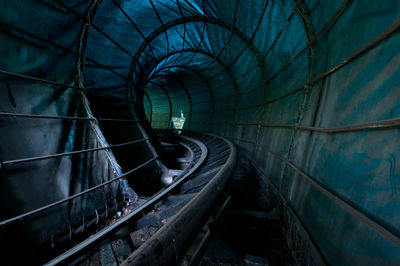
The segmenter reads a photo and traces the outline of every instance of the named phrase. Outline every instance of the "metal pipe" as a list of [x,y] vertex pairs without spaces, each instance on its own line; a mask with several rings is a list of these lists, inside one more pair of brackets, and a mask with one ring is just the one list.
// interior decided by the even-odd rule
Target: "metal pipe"
[[[315,242],[311,237],[308,231],[306,230],[304,225],[293,209],[280,192],[278,187],[276,187],[274,183],[254,164],[251,160],[250,163],[254,168],[257,172],[259,174],[267,181],[267,192],[270,192],[269,188],[272,187],[271,193],[274,193],[282,203],[284,209],[291,215],[295,221],[301,228],[304,233],[305,239],[309,244],[309,249],[313,255],[313,260],[315,260],[319,263],[311,264],[312,265],[328,265],[325,258],[322,253],[317,246]],[[282,217],[284,225],[285,225],[285,216]],[[285,229],[285,226],[282,228]]]
[[[187,29],[186,27],[186,23],[183,23],[184,30],[183,33],[182,44],[182,48],[180,49],[185,49],[185,41],[184,41],[186,38],[186,33]],[[184,16],[181,5],[180,4],[180,0],[175,0],[178,7],[179,11],[181,17],[184,18]],[[176,64],[178,60],[181,56],[181,53],[175,60],[174,64]]]
[[84,195],[99,188],[103,187],[128,175],[145,166],[159,157],[157,156],[156,156],[135,168],[117,177],[105,182],[86,190],[69,197],[66,198],[52,203],[34,210],[28,212],[12,218],[0,222],[0,227],[3,227],[11,223],[15,222],[24,218],[32,215],[46,210],[64,203],[73,199]]
[[172,116],[173,106],[170,95],[169,94],[166,88],[165,88],[161,85],[151,80],[149,80],[149,83],[151,83],[159,87],[164,92],[167,97],[169,104],[169,113],[168,128],[170,127]]
[[29,114],[15,113],[14,113],[0,112],[0,116],[7,117],[27,118],[44,119],[56,119],[75,120],[95,120],[94,118],[84,117],[80,117],[62,116],[42,115]]
[[[343,2],[343,3],[330,18],[328,21],[307,45],[286,64],[269,78],[264,80],[263,84],[256,85],[248,90],[241,92],[240,94],[248,93],[254,90],[267,84],[272,80],[281,72],[287,68],[289,66],[303,53],[309,48],[313,45],[316,40],[328,27],[332,22],[341,12],[352,0],[347,0]],[[238,79],[242,77],[247,74],[247,72],[242,75],[238,77]],[[265,56],[264,56],[261,61],[262,63],[265,59]],[[221,73],[218,73],[214,76],[216,76]],[[253,70],[254,68],[250,69]]]
[[36,81],[43,83],[59,86],[68,88],[72,88],[77,90],[79,91],[83,91],[86,89],[72,85],[65,84],[38,78],[20,74],[7,71],[3,70],[0,70],[0,74],[5,74],[3,75],[11,76],[15,77],[29,80]]
[[[200,73],[200,72],[193,68],[189,66],[185,65],[180,65],[172,64],[174,65],[163,66],[160,70],[153,73],[151,74],[154,75],[162,71],[163,70],[174,67],[178,67],[181,68],[186,69],[197,75],[203,82],[206,86],[209,94],[210,96],[210,100],[205,102],[207,103],[211,103],[212,110],[211,111],[212,116],[215,109],[215,107],[214,96],[213,91],[206,77]],[[192,105],[203,103],[206,103],[204,102],[195,102],[197,103],[192,103]],[[211,121],[213,120],[213,116],[210,120]],[[192,110],[191,113],[194,113]]]
[[[92,27],[97,31],[100,33],[126,54],[132,58],[133,58],[133,56],[129,51],[124,48],[117,42],[102,30],[100,28],[93,24],[91,24],[91,28]],[[80,18],[85,21],[85,17],[74,10],[66,5],[61,1],[59,0],[55,0],[56,2],[62,6],[71,13]]]
[[208,152],[207,147],[201,142],[195,139],[187,137],[181,136],[182,138],[195,143],[201,150],[201,156],[197,162],[194,165],[190,164],[191,168],[188,167],[189,171],[184,173],[174,182],[169,186],[163,190],[154,195],[148,200],[130,213],[125,216],[121,218],[111,225],[103,229],[64,253],[44,265],[57,265],[63,263],[80,254],[91,247],[95,244],[105,240],[105,239],[119,230],[130,223],[133,218],[147,208],[153,205],[167,195],[180,184],[193,174],[204,162],[207,156]]
[[[200,41],[197,46],[196,49],[200,49],[202,44],[204,40],[204,35],[207,25],[207,23],[205,22],[203,22],[202,32],[201,34]],[[202,1],[202,11],[204,15],[205,17],[206,15],[205,3],[204,0],[200,0]],[[188,60],[189,61],[185,64],[190,65],[196,56],[196,54],[195,54]],[[178,62],[177,61],[177,57],[175,61],[174,63]],[[185,21],[183,24],[186,25]],[[179,35],[180,37],[180,34]]]
[[[206,56],[211,58],[217,62],[225,71],[223,72],[229,72],[225,63],[219,59],[213,54],[209,52],[202,50],[194,48],[185,48],[187,49],[173,51],[160,57],[157,61],[155,61],[153,66],[150,70],[150,72],[154,70],[161,62],[169,57],[173,56],[177,54],[188,53],[198,53]],[[153,74],[155,74],[159,71],[151,73],[152,75],[148,76],[146,79],[145,84],[151,79]],[[163,66],[161,69],[164,68]]]
[[[305,86],[314,84],[316,82],[328,76],[341,68],[373,47],[400,29],[400,19],[391,26],[376,37],[372,40],[359,49],[354,53],[346,58],[340,63],[329,70],[313,77],[310,81],[305,83],[294,89],[276,98],[262,102],[263,103],[243,107],[235,108],[237,110],[248,109],[268,104],[278,101],[286,97],[302,90]],[[231,111],[235,109],[227,110],[225,110],[226,111]],[[246,91],[247,94],[250,91]]]
[[[273,99],[265,101],[261,103],[242,107],[237,108],[233,108],[221,110],[216,110],[215,113],[220,112],[226,112],[236,110],[240,110],[249,109],[272,103],[280,100],[286,97],[302,90],[305,86],[314,84],[316,82],[328,76],[341,68],[379,43],[400,29],[400,19],[391,26],[376,37],[372,40],[359,49],[354,53],[346,58],[340,63],[329,70],[320,74],[315,76],[311,80],[288,92],[283,95]],[[238,93],[241,94],[248,94],[253,90],[260,87],[264,86],[264,84],[259,84],[248,90]],[[237,95],[237,93],[226,97],[231,97]]]
[[348,4],[352,2],[352,0],[345,0],[342,4],[330,18],[321,29],[308,44],[287,63],[281,68],[267,79],[264,84],[268,84],[270,82],[295,61],[302,54],[310,47],[311,47],[318,38],[328,27],[334,20],[348,5]]
[[120,5],[120,4],[115,1],[116,0],[111,0],[113,3],[121,12],[130,22],[132,25],[145,41],[149,43],[149,45],[151,52],[153,56],[153,58],[157,58],[156,57],[154,53],[153,48],[150,43],[147,39],[146,37],[140,29],[136,24],[126,12]]
[[149,103],[150,107],[150,117],[149,122],[151,126],[152,121],[153,111],[153,107],[150,97],[146,91],[144,91],[144,95],[145,95]]
[[302,0],[299,0],[296,4],[294,8],[289,16],[286,21],[284,25],[278,33],[274,39],[274,40],[271,45],[268,49],[267,51],[262,58],[262,62],[264,62],[265,59],[269,53],[275,45],[279,39],[281,35],[289,24],[289,23],[294,16],[296,12],[296,11],[299,7],[299,5]]
[[[76,52],[70,49],[51,41],[42,37],[36,35],[32,33],[19,28],[11,25],[0,22],[0,26],[4,27],[8,29],[12,29],[12,30],[20,33],[26,36],[28,36],[35,39],[50,45],[56,48],[64,51],[75,56]],[[122,78],[122,79],[126,80],[126,78],[119,73],[104,65],[92,59],[88,58],[86,58],[86,60],[91,62],[106,69]],[[36,45],[39,45],[30,41],[28,41]],[[16,37],[19,38],[21,37]]]
[[[182,87],[186,95],[186,97],[188,100],[189,105],[189,109],[188,126],[187,128],[190,129],[191,120],[192,116],[192,109],[193,104],[192,99],[190,92],[187,87],[186,87],[182,81],[173,75],[156,74],[158,75],[153,75],[154,78],[158,77],[165,78],[170,78],[173,80]],[[185,104],[174,104],[175,107],[180,106],[188,106]]]
[[291,162],[289,160],[278,154],[269,150],[265,150],[292,168],[296,172],[306,180],[315,188],[321,192],[324,195],[337,204],[347,212],[356,218],[385,239],[390,242],[397,247],[400,248],[400,237],[383,226],[376,221],[360,211],[349,202],[348,202],[327,189],[321,184],[305,173]]
[[125,119],[104,118],[98,118],[82,117],[66,116],[62,116],[42,115],[28,114],[18,113],[14,113],[0,112],[0,116],[7,117],[29,118],[40,119],[55,119],[76,120],[87,120],[92,121],[99,120],[97,121],[125,122],[131,122],[138,123],[141,121],[137,120]]
[[68,88],[71,88],[78,91],[84,91],[87,93],[101,96],[106,97],[117,99],[121,101],[129,101],[124,99],[110,95],[108,95],[101,93],[91,91],[87,91],[87,89],[82,87],[75,86],[70,84],[61,83],[43,79],[38,78],[26,75],[16,73],[3,70],[0,69],[0,74],[4,74],[5,75],[23,79],[39,82],[52,85]]
[[21,163],[31,162],[33,161],[44,160],[61,157],[85,153],[102,150],[115,148],[118,147],[129,145],[143,141],[148,140],[150,140],[148,138],[144,138],[144,139],[137,140],[108,146],[104,147],[87,149],[77,151],[62,153],[43,156],[32,157],[21,159],[12,160],[4,161],[0,163],[0,168],[7,166],[16,164]]
[[138,123],[142,122],[140,120],[128,119],[122,119],[106,118],[97,118],[95,119],[99,121],[112,122],[129,122]]
[[170,28],[181,24],[198,22],[209,23],[217,25],[234,32],[241,39],[246,43],[254,55],[257,59],[257,65],[260,69],[261,73],[263,73],[263,77],[267,72],[265,68],[261,62],[261,54],[255,46],[251,43],[250,38],[245,35],[242,31],[230,23],[220,19],[210,17],[202,16],[190,16],[186,17],[183,17],[169,22],[160,27],[155,30],[147,37],[147,41],[142,43],[134,56],[130,70],[130,78],[135,70],[140,57],[148,45],[147,42],[154,40],[157,36]]
[[276,128],[295,128],[299,130],[303,130],[312,131],[323,133],[332,133],[349,132],[372,129],[387,128],[397,127],[400,126],[400,118],[393,119],[383,120],[371,122],[340,127],[326,128],[304,126],[293,124],[262,124],[254,123],[232,124],[235,126],[239,125],[248,126],[256,126]]
[[[229,69],[224,63],[213,54],[212,53],[197,49],[193,48],[186,48],[188,49],[174,51],[169,53],[170,54],[165,55],[158,60],[158,62],[160,62],[164,59],[175,54],[186,52],[190,53],[191,52],[195,53],[199,53],[209,57],[215,60],[219,65],[225,69],[228,76],[229,77],[236,92],[235,95],[239,95],[239,87],[237,83]],[[212,121],[213,119],[213,115],[215,111],[213,109],[213,112],[206,112],[212,114]],[[149,82],[150,78],[148,77],[145,82]],[[214,103],[213,101],[212,107],[215,108]],[[210,95],[211,93],[213,91],[210,91]],[[208,84],[208,82],[205,83]]]
[[[157,9],[154,4],[152,0],[148,0],[150,3],[152,7],[152,8],[156,15],[160,23],[162,28],[166,27],[165,26],[158,11],[157,10]],[[169,51],[169,40],[168,35],[166,29],[164,32],[165,33],[167,48],[166,46],[167,50],[167,54]]]

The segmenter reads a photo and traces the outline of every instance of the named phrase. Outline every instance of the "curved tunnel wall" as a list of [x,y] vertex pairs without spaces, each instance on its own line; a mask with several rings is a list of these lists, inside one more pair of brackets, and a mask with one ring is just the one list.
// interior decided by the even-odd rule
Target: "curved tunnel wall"
[[[157,176],[158,160],[151,160],[154,150],[143,140],[145,136],[125,100],[105,98],[101,92],[94,93],[83,88],[83,63],[96,65],[99,69],[110,68],[86,56],[84,50],[92,13],[99,1],[76,0],[65,4],[61,1],[4,1],[0,8],[0,50],[2,56],[0,62],[0,166],[0,248],[0,260],[4,263],[14,263],[23,249],[28,256],[19,259],[44,262],[54,255],[54,246],[65,244],[66,238],[86,233],[85,228],[116,211],[118,203],[128,198],[134,199],[137,195],[128,186],[122,175],[147,161],[143,168],[128,176],[136,183],[140,177],[145,177],[142,183],[151,182],[153,187],[157,190],[157,182],[152,182],[151,176]],[[113,144],[121,144],[118,149],[106,149]],[[134,189],[139,192],[138,187],[146,185],[140,184]],[[114,154],[119,158],[117,163]],[[90,78],[84,82],[90,83]]]
[[[231,138],[242,151],[243,155],[252,159],[266,191],[272,192],[274,187],[297,217],[297,222],[302,224],[312,241],[328,263],[348,264],[359,263],[394,263],[399,257],[398,196],[397,149],[389,143],[397,142],[398,128],[365,129],[354,131],[350,128],[334,129],[397,118],[399,113],[398,62],[395,46],[398,36],[395,32],[386,38],[379,38],[364,50],[359,50],[396,23],[399,6],[394,1],[383,4],[373,3],[367,6],[360,1],[305,1],[301,2],[287,1],[142,1],[140,8],[121,1],[121,6],[147,39],[137,37],[131,40],[136,45],[125,45],[132,50],[133,60],[130,66],[131,89],[136,92],[145,91],[148,95],[145,100],[145,112],[153,127],[171,127],[170,117],[179,115],[182,109],[188,121],[184,127],[192,130],[207,131]],[[175,84],[175,78],[187,87],[191,98],[181,102],[185,94],[182,85]],[[110,7],[103,6],[96,15],[101,17]],[[117,14],[121,21],[126,20],[122,14]],[[133,23],[125,21],[127,29]]]
[[[395,1],[376,2],[350,1],[238,1],[191,1],[187,0],[167,1],[91,1],[99,6],[93,13],[86,6],[56,3],[68,15],[71,8],[82,17],[92,14],[85,50],[84,75],[88,95],[96,94],[133,102],[143,123],[162,128],[171,127],[170,118],[183,112],[187,119],[185,129],[210,132],[233,139],[243,155],[251,159],[260,178],[261,189],[265,195],[275,194],[284,207],[285,220],[295,224],[302,239],[301,247],[314,246],[328,264],[395,264],[400,258],[400,231],[398,126],[400,90],[399,59],[398,52],[399,4]],[[50,55],[47,62],[40,62],[34,69],[50,65],[73,64],[65,59],[54,61],[56,55]],[[43,37],[50,32],[56,35],[61,33],[48,28]],[[46,71],[44,77],[55,80],[53,75]],[[111,105],[109,112],[119,109],[117,105]],[[124,112],[129,113],[132,109],[125,107]],[[5,63],[4,69],[13,70]],[[75,70],[69,69],[66,73],[71,74]]]

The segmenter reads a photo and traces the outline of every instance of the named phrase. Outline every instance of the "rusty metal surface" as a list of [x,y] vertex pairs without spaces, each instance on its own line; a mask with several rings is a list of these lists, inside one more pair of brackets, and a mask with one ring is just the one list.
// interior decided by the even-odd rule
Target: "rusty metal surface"
[[178,263],[198,231],[201,229],[209,215],[215,200],[218,199],[235,167],[236,163],[236,150],[232,143],[224,139],[223,140],[228,144],[230,152],[229,156],[223,167],[219,170],[210,182],[168,223],[164,226],[125,260],[121,265],[170,265]]

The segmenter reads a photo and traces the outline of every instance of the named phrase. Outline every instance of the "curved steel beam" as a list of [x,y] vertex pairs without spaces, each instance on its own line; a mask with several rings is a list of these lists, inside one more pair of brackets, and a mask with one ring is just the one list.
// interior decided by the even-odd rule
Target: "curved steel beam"
[[[213,59],[220,65],[224,68],[234,87],[235,93],[236,91],[235,95],[238,95],[239,91],[239,87],[236,81],[231,73],[229,68],[226,66],[224,62],[223,62],[213,54],[212,53],[197,49],[193,48],[187,48],[189,49],[179,50],[175,51],[165,55],[157,60],[151,70],[152,70],[163,61],[167,58],[174,55],[179,53],[180,54],[185,52],[189,52],[198,53],[205,55]],[[211,117],[210,128],[214,117],[215,106],[214,95],[212,95],[212,96],[213,101],[212,103],[212,107],[213,109],[211,113]],[[150,76],[146,78],[145,85],[151,78],[151,76]],[[131,93],[131,89],[129,89],[130,94]],[[237,100],[235,97],[235,101]]]
[[265,59],[269,53],[276,44],[282,34],[286,29],[290,22],[294,16],[300,4],[301,1],[302,3],[302,0],[298,0],[298,1],[295,0],[296,4],[296,5],[286,20],[285,24],[283,26],[275,37],[272,43],[269,47],[264,55],[263,56],[262,61],[263,63]]
[[150,117],[149,122],[151,126],[152,120],[153,108],[152,104],[151,99],[146,91],[144,91],[144,94],[148,100],[150,107]]
[[[177,67],[178,68],[182,68],[190,71],[198,76],[203,82],[205,84],[210,95],[210,102],[212,105],[213,111],[214,109],[214,97],[212,89],[206,77],[202,75],[199,71],[189,66],[185,65],[169,65],[164,67],[158,71],[152,73],[158,73],[165,69]],[[195,102],[194,104],[196,104]]]
[[[163,67],[161,70],[173,67],[177,67],[189,70],[196,74],[203,82],[206,86],[208,90],[210,96],[210,100],[211,106],[212,109],[210,113],[211,115],[210,124],[209,126],[211,127],[213,119],[214,119],[215,103],[215,99],[212,88],[211,87],[208,81],[200,72],[193,68],[185,65],[170,65]],[[197,103],[193,103],[193,105],[198,103],[196,102]]]
[[[353,0],[345,0],[342,4],[324,25],[319,31],[303,49],[298,53],[286,64],[271,76],[267,81],[254,86],[249,89],[245,91],[240,93],[241,94],[245,93],[249,93],[257,89],[266,85],[280,73],[288,67],[303,53],[310,47],[314,44],[321,34],[326,31],[336,18],[341,15]],[[288,23],[291,19],[295,13],[301,1],[299,0],[298,4],[293,10],[291,14],[288,18],[284,26],[283,26],[264,56],[263,61],[269,52],[277,42],[281,35],[287,27]],[[283,98],[301,89],[296,87],[290,94],[286,94],[278,98],[271,100],[265,100],[263,104],[267,104]],[[310,85],[309,83],[304,85]],[[248,107],[253,107],[253,105]],[[231,95],[234,96],[236,95]]]
[[[185,49],[186,32],[187,31],[186,24],[187,23],[183,23],[184,30],[183,34],[182,43],[182,48],[180,49]],[[182,18],[184,18],[184,16],[181,5],[179,0],[176,0],[177,5],[179,10],[179,12]],[[175,60],[174,64],[176,64],[177,60],[181,57],[179,55]]]
[[152,77],[159,77],[163,78],[164,77],[171,78],[182,87],[185,93],[189,103],[189,110],[188,125],[188,129],[190,129],[190,125],[192,116],[192,98],[189,91],[182,81],[178,79],[177,79],[175,75],[171,75],[159,74]]
[[344,10],[348,7],[352,0],[344,0],[343,2],[336,11],[330,18],[323,26],[319,31],[319,32],[312,37],[311,41],[309,41],[305,47],[293,57],[284,65],[281,68],[268,78],[264,84],[266,84],[270,82],[274,79],[282,72],[288,67],[306,51],[308,50],[308,48],[312,46],[315,42],[329,26],[340,14],[343,14]]
[[[206,21],[205,23],[204,21],[203,26],[202,32],[201,36],[200,41],[197,46],[197,49],[200,49],[204,39],[204,35],[207,25]],[[204,15],[206,15],[205,2],[206,1],[202,0],[202,10]],[[192,62],[192,61],[195,57],[195,56],[194,54],[190,60],[189,60],[188,64]]]
[[[219,59],[213,54],[209,52],[193,48],[189,48],[187,49],[179,50],[172,52],[168,53],[170,54],[165,55],[157,60],[156,64],[154,65],[152,69],[153,69],[164,60],[167,58],[176,54],[185,53],[190,53],[190,52],[202,54],[211,58],[215,60],[219,65],[225,69],[226,69],[227,74],[231,80],[232,83],[236,91],[238,89],[238,85],[227,67],[224,62],[223,62]],[[147,82],[150,80],[151,76],[147,78]]]
[[[262,63],[262,58],[261,54],[252,42],[252,40],[242,32],[235,26],[221,19],[208,17],[204,16],[192,16],[188,17],[183,17],[169,22],[158,28],[151,33],[146,39],[151,42],[153,40],[159,35],[170,28],[185,23],[201,22],[208,23],[220,26],[235,33],[238,37],[244,41],[253,53],[256,58],[257,58],[258,64],[264,80],[266,79],[266,71]],[[142,42],[142,43],[138,50],[133,58],[129,73],[129,77],[127,78],[131,81],[128,83],[132,83],[132,77],[141,56],[144,51],[148,46],[148,42]]]
[[83,21],[82,29],[79,38],[77,56],[76,60],[77,80],[79,85],[83,87],[84,85],[85,78],[84,77],[84,67],[86,58],[85,53],[87,41],[87,38],[89,34],[90,28],[90,22],[91,20],[92,22],[96,12],[99,7],[101,0],[92,0],[90,5],[87,11],[86,17]]
[[[239,87],[236,81],[231,73],[229,68],[226,66],[224,62],[223,62],[213,54],[212,53],[197,49],[193,48],[188,48],[190,49],[178,50],[170,53],[162,57],[157,61],[160,63],[167,58],[175,54],[186,52],[200,53],[213,59],[226,70],[226,72],[232,83],[234,87],[236,93],[237,95],[239,91]],[[212,115],[211,121],[212,123],[214,117],[214,109]],[[149,82],[149,81],[151,77],[146,78],[146,83]],[[215,108],[215,103],[213,100],[212,106]],[[157,66],[156,64],[153,66],[153,70]],[[210,124],[211,127],[211,123]]]
[[[263,78],[263,82],[266,83],[266,72],[264,66],[262,62],[262,58],[261,54],[252,42],[252,38],[248,37],[235,26],[225,21],[220,19],[203,16],[192,16],[190,17],[182,17],[181,19],[177,19],[166,24],[152,32],[147,38],[150,41],[154,40],[158,35],[172,27],[179,25],[183,23],[185,24],[189,22],[201,22],[214,24],[222,27],[235,33],[241,39],[246,43],[247,47],[243,52],[248,48],[252,51],[258,62],[258,66],[260,69]],[[133,84],[132,80],[134,71],[135,71],[137,64],[139,64],[139,59],[144,51],[147,47],[147,42],[143,42],[140,47],[137,51],[132,61],[131,67],[129,72],[128,93],[128,98],[131,98],[132,89]],[[232,61],[230,66],[225,66],[227,73],[234,82],[235,89],[238,93],[238,85],[229,70],[234,61]],[[221,60],[217,57],[213,56],[213,57],[217,62]],[[257,27],[258,28],[262,19],[261,18]],[[263,13],[266,11],[266,5],[265,7]],[[241,55],[236,58],[238,59]],[[237,102],[237,99],[234,101]]]
[[164,92],[168,99],[169,105],[169,112],[168,127],[169,129],[171,121],[172,117],[172,103],[171,98],[167,90],[167,89],[160,84],[150,80],[149,83],[151,83],[157,86]]
[[[177,54],[190,53],[199,53],[207,56],[210,57],[209,55],[213,55],[212,54],[205,51],[192,48],[188,49],[187,47],[187,49],[179,50],[172,52],[163,56],[156,61],[151,69],[150,68],[151,72],[149,74],[148,79],[151,79],[151,76],[159,72],[163,69],[171,65],[169,65],[160,67],[160,69],[154,72],[152,72],[155,68],[161,64],[165,60],[169,57],[173,56]],[[228,71],[226,66],[223,62],[219,60],[214,60],[225,70],[223,71],[230,72]],[[206,54],[202,53],[204,52],[208,54]],[[177,64],[172,64],[175,65]]]
[[[42,42],[60,50],[62,50],[67,53],[73,55],[77,55],[77,51],[74,51],[68,48],[58,44],[54,42],[32,33],[12,25],[5,24],[1,22],[0,23],[0,27],[2,27],[2,31],[15,37],[17,37],[9,30],[15,31],[19,33]],[[98,66],[107,70],[121,78],[123,80],[128,81],[128,79],[108,66],[102,64],[92,59],[86,57],[86,60]],[[24,41],[29,42],[29,43],[40,47],[43,49],[43,47],[36,43],[24,37]]]
[[[152,0],[149,0],[150,3],[160,23],[162,28],[164,28],[165,27],[160,15],[159,14],[156,7],[155,6]],[[169,40],[168,35],[166,29],[164,32],[165,34],[167,46],[167,54],[169,51]]]
[[[207,56],[215,60],[226,72],[230,72],[230,70],[228,69],[226,64],[219,59],[213,54],[209,52],[202,50],[194,48],[187,48],[185,49],[177,50],[164,55],[165,56],[160,57],[157,61],[155,61],[153,66],[150,70],[150,73],[147,74],[151,75],[147,78],[151,78],[152,71],[166,59],[177,54],[188,53],[199,53]],[[162,68],[165,66],[161,67]]]
[[[135,29],[141,36],[144,40],[144,41],[148,42],[147,38],[137,25],[126,12],[120,5],[116,0],[111,0],[114,4],[121,12],[130,22]],[[151,52],[153,56],[153,58],[156,58],[155,53],[154,55],[153,47],[152,47],[149,42],[149,45]]]
[[[248,41],[250,43],[252,43],[255,36],[258,30],[261,25],[261,23],[266,11],[269,4],[269,0],[267,0],[265,3],[262,13],[259,19],[255,29],[252,34],[252,35]],[[236,62],[244,53],[249,47],[250,46],[246,46],[240,53],[236,55],[234,59],[229,63],[229,67],[233,66]],[[220,51],[217,56],[219,57],[225,49],[230,42],[233,36],[233,32],[232,30],[227,44],[224,44],[224,46]],[[233,25],[235,26],[237,11],[238,6],[238,2],[236,1],[233,21]],[[263,64],[264,58],[262,57],[258,57],[259,65],[264,66]],[[266,73],[262,71],[263,80],[266,80]],[[245,73],[245,74],[249,72],[249,67],[248,67]],[[254,49],[256,49],[259,53],[259,51],[255,46]],[[218,73],[214,76],[217,76],[221,73]],[[251,68],[252,71],[255,68]],[[260,56],[261,56],[261,52],[260,51]]]
[[[230,35],[228,39],[227,43],[225,43],[223,47],[220,51],[217,56],[219,58],[224,50],[227,48],[230,43],[233,37],[234,33],[231,31],[230,30]],[[236,22],[238,6],[239,6],[239,0],[236,0],[235,3],[235,5],[233,19],[232,25],[235,26]],[[208,67],[209,66],[205,67],[208,68]]]
[[[98,32],[111,42],[122,51],[130,57],[133,58],[133,55],[126,49],[120,45],[117,41],[112,38],[102,30],[98,27],[92,23],[93,19],[89,24],[88,27],[92,27]],[[84,16],[75,11],[73,8],[71,8],[65,4],[60,0],[53,0],[55,1],[60,5],[71,13],[80,18],[81,18],[85,23],[87,18]],[[98,1],[101,2],[101,1],[102,0]]]
[[[194,237],[189,232],[199,232],[204,225],[202,221],[207,221],[207,217],[210,215],[213,204],[217,201],[234,170],[237,159],[237,154],[235,146],[229,141],[219,136],[218,138],[225,142],[229,149],[229,157],[211,180],[193,199],[172,218],[170,222],[163,227],[163,229],[157,231],[154,235],[131,254],[121,265],[125,266],[138,265],[177,265],[185,253],[187,248]],[[207,134],[208,136],[217,137],[216,136]],[[192,219],[195,215],[198,219]]]

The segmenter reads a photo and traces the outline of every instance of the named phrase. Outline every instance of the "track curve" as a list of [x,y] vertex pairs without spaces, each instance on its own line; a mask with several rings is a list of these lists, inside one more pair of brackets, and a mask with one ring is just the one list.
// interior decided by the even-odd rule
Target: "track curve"
[[[127,265],[170,263],[175,263],[181,259],[190,243],[207,220],[213,205],[219,198],[236,164],[236,150],[232,143],[224,138],[210,134],[187,131],[183,131],[179,136],[173,130],[156,130],[156,134],[164,143],[173,142],[187,149],[191,155],[187,166],[173,182],[149,198],[142,198],[139,204],[132,209],[125,215],[116,221],[50,261],[45,265],[70,264],[79,264],[92,260],[100,260],[102,264],[113,263]],[[142,232],[147,232],[144,238]]]

